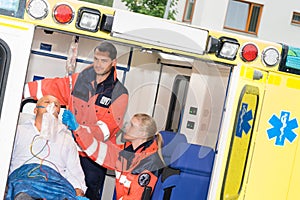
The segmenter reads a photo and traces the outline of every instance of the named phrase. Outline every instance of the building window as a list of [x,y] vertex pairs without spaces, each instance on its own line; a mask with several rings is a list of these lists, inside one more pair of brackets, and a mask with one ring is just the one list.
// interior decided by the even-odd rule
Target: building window
[[300,24],[300,13],[296,12],[293,12],[292,20],[291,23],[296,24]]
[[228,6],[225,23],[224,28],[233,30],[241,32],[244,32],[252,34],[257,34],[261,17],[262,13],[263,5],[239,0],[230,0]]
[[192,20],[194,9],[196,1],[197,0],[186,0],[185,8],[183,18],[183,22],[191,22]]

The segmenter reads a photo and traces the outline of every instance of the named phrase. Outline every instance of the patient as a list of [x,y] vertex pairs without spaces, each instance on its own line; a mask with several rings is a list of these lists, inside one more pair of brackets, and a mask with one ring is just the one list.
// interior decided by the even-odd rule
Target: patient
[[18,125],[14,146],[10,168],[10,174],[8,178],[8,191],[6,199],[56,199],[85,199],[84,195],[86,188],[83,171],[80,164],[77,147],[69,131],[62,125],[58,119],[58,115],[60,110],[60,104],[57,98],[51,95],[47,95],[38,100],[36,107],[34,110],[35,118]]

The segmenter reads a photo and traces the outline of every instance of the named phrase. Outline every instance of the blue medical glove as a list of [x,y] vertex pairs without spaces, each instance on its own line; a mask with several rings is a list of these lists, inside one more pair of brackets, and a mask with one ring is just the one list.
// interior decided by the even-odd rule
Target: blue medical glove
[[62,123],[66,125],[67,126],[69,130],[73,131],[78,129],[79,125],[76,120],[75,116],[73,114],[70,110],[64,110],[64,112],[62,116]]
[[76,199],[79,200],[90,200],[88,198],[80,196],[76,196]]

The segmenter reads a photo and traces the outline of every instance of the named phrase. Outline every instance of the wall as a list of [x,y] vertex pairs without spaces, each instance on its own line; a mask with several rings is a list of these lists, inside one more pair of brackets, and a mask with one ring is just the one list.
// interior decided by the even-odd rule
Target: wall
[[[252,37],[256,37],[260,39],[272,41],[285,43],[294,46],[300,46],[300,40],[298,39],[300,34],[300,25],[292,25],[291,22],[293,11],[300,12],[300,5],[289,1],[275,0],[271,1],[265,0],[259,1],[252,1],[264,5],[260,24],[257,36],[245,34]],[[196,6],[194,17],[192,24],[202,27],[205,27],[217,30],[222,30],[232,32],[232,31],[223,29],[223,25],[225,20],[228,0],[211,0],[207,1],[203,0],[198,0]],[[245,35],[244,33],[235,32],[240,34]]]
[[300,4],[292,3],[292,1],[288,1],[288,3],[284,1],[277,0],[269,1],[265,0],[263,3],[264,7],[262,19],[259,31],[259,38],[273,41],[278,42],[282,42],[291,45],[300,47],[300,42],[299,38],[300,32],[300,25],[292,25],[291,22],[292,16],[294,11],[300,12]]

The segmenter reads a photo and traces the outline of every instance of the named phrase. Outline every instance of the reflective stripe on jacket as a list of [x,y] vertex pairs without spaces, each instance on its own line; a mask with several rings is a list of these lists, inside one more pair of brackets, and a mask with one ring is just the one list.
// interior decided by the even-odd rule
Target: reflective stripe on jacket
[[[141,199],[143,193],[146,186],[151,187],[153,191],[155,185],[158,177],[164,165],[159,156],[157,152],[158,151],[158,147],[156,139],[151,140],[144,143],[134,150],[132,149],[132,145],[126,143],[123,145],[119,145],[115,144],[110,141],[100,142],[93,138],[92,145],[84,145],[80,147],[86,152],[92,160],[103,166],[116,172],[116,187],[117,199],[128,200],[134,200]],[[80,140],[81,138],[85,138],[82,132],[75,133],[76,140]]]

